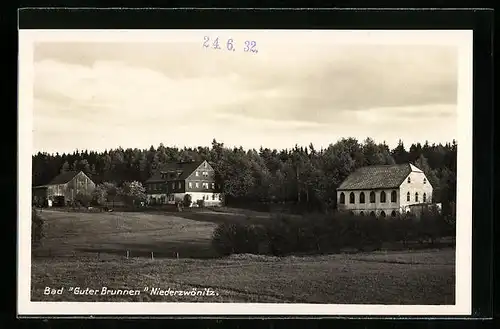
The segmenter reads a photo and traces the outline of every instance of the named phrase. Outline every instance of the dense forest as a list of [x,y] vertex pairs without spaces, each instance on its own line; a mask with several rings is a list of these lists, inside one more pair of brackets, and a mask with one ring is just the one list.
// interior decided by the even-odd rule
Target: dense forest
[[443,203],[443,211],[453,211],[456,197],[456,175],[457,145],[455,141],[444,144],[414,143],[407,149],[401,140],[393,150],[384,143],[377,143],[369,138],[361,142],[354,138],[344,138],[326,148],[317,150],[312,144],[306,147],[302,146],[280,150],[265,148],[246,150],[242,148],[229,148],[214,139],[211,147],[185,148],[168,147],[161,144],[156,148],[152,146],[148,149],[129,149],[118,148],[102,152],[86,151],[76,151],[71,154],[55,154],[39,153],[33,156],[33,185],[44,185],[61,172],[71,170],[84,170],[96,183],[113,182],[120,186],[126,182],[134,181],[145,182],[159,164],[174,161],[207,160],[214,166],[217,179],[221,184],[226,202],[230,204],[277,201],[296,204],[311,210],[325,210],[334,209],[336,205],[336,188],[352,171],[362,166],[411,162],[424,171],[434,188],[434,201]]

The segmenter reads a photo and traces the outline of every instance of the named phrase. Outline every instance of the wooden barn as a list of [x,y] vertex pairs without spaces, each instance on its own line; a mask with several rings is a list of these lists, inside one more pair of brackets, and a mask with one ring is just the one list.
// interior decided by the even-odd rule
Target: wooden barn
[[47,200],[51,201],[52,205],[64,205],[73,202],[78,194],[85,194],[89,195],[95,190],[95,184],[83,171],[67,171],[69,172],[64,172],[57,176],[49,183],[45,185],[32,187],[32,203],[35,205],[42,205],[47,204]]

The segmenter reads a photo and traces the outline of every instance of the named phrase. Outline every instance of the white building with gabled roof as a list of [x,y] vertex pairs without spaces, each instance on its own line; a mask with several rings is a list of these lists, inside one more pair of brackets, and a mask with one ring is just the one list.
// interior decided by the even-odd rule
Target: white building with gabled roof
[[341,211],[348,211],[360,215],[368,215],[380,217],[392,216],[393,217],[399,214],[410,212],[416,205],[420,204],[424,205],[432,203],[432,197],[433,189],[424,172],[412,164],[408,163],[406,164],[390,165],[380,165],[363,167],[358,169],[349,175],[342,183],[337,190],[337,208]]

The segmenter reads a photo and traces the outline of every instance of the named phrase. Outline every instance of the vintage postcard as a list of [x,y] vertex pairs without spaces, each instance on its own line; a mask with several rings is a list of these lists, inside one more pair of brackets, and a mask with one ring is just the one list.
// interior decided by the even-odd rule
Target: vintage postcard
[[19,98],[18,315],[468,315],[471,311],[472,135],[472,31],[224,30],[19,30]]

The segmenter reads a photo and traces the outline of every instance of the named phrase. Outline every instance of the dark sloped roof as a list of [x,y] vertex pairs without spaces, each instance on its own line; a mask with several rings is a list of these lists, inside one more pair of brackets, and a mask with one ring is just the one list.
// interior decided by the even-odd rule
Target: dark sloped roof
[[56,185],[65,184],[72,180],[76,175],[80,173],[80,171],[66,171],[68,172],[64,172],[55,177],[52,181],[51,181],[46,185]]
[[175,172],[179,174],[174,180],[184,180],[196,170],[204,161],[196,161],[194,162],[174,162],[165,164],[161,166],[154,173],[146,182],[163,182],[166,180],[161,177],[161,173]]
[[399,187],[404,180],[412,171],[410,164],[400,164],[398,165],[382,165],[362,167],[350,174],[339,187],[338,190],[349,190],[368,189],[395,188]]

